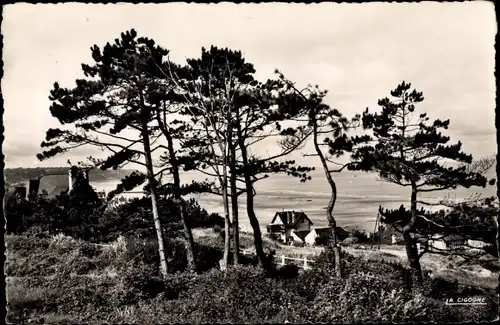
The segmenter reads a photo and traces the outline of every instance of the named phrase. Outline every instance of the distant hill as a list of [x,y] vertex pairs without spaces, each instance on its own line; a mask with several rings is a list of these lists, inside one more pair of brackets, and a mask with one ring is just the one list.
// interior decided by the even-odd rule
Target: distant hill
[[[13,168],[4,170],[5,179],[7,184],[13,184],[37,178],[44,175],[52,175],[57,174],[68,175],[69,167],[50,167],[46,168]],[[99,169],[92,169],[89,174],[89,178],[91,182],[102,182],[110,180],[120,180],[134,171],[130,169],[118,170],[109,170],[103,171]]]

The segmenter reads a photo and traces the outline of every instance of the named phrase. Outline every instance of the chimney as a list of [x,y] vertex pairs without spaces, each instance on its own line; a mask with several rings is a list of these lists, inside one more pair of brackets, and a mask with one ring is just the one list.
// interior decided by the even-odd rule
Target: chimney
[[71,168],[68,172],[68,183],[69,181],[68,191],[69,193],[72,189],[73,183],[73,173]]
[[33,179],[29,180],[29,185],[28,190],[29,194],[37,194],[39,189],[40,182],[40,178],[36,179]]

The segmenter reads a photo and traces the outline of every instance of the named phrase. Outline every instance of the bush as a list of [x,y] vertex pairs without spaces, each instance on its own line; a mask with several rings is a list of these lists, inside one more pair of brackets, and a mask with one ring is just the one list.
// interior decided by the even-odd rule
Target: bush
[[[444,298],[454,295],[484,295],[483,290],[436,278],[426,280],[420,294],[414,294],[406,290],[401,274],[406,269],[399,264],[389,264],[382,261],[369,261],[342,251],[343,279],[334,278],[333,251],[326,250],[318,256],[310,272],[300,272],[293,266],[267,271],[250,266],[231,266],[226,273],[217,269],[222,253],[218,247],[196,246],[197,257],[204,272],[200,274],[176,272],[162,278],[159,273],[156,240],[119,237],[118,241],[105,245],[98,245],[73,239],[64,235],[58,235],[49,238],[6,236],[7,254],[6,270],[8,275],[23,276],[8,279],[7,285],[9,321],[19,323],[44,315],[56,315],[61,319],[79,323],[249,323],[303,323],[428,322],[448,322],[483,321],[493,319],[498,305],[491,301],[487,306],[462,306],[458,308],[444,304]],[[167,239],[171,270],[182,271],[185,267],[184,242],[180,239]],[[111,276],[114,270],[117,276]]]
[[358,243],[365,243],[370,242],[370,240],[366,231],[357,229],[353,229],[350,234],[353,238],[356,238]]
[[345,239],[342,243],[342,245],[346,246],[350,245],[354,245],[355,244],[360,243],[359,239],[355,237],[349,236],[349,237]]
[[[43,232],[53,235],[60,233],[73,237],[95,242],[110,242],[116,240],[119,235],[143,238],[154,237],[156,233],[152,216],[150,199],[146,197],[133,199],[114,208],[106,209],[106,205],[97,198],[97,194],[90,188],[83,183],[79,183],[70,194],[63,193],[55,198],[49,198],[43,195],[31,195],[28,200],[19,198],[11,192],[6,198],[6,205],[7,233],[20,235],[32,229],[32,233]],[[158,204],[164,235],[170,238],[182,237],[184,232],[178,207],[171,199],[161,198]],[[192,198],[187,203],[187,216],[189,226],[209,228],[218,225],[224,225],[223,219],[217,214],[209,214]]]

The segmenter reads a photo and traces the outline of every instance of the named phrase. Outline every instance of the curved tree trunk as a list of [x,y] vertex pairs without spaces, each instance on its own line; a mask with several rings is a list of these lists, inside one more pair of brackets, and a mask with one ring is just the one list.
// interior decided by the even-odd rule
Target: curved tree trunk
[[340,251],[340,246],[337,241],[336,226],[336,221],[334,217],[332,212],[336,201],[336,190],[332,191],[332,195],[329,202],[327,209],[327,217],[330,229],[330,233],[328,247],[334,251],[335,274],[337,278],[342,278],[342,269]]
[[253,231],[254,241],[256,252],[260,265],[265,269],[269,268],[269,264],[265,253],[263,247],[262,235],[260,230],[260,226],[254,210],[254,204],[253,185],[250,178],[245,175],[247,203],[247,212],[251,226]]
[[242,160],[243,164],[243,172],[245,183],[247,203],[246,205],[247,213],[253,232],[255,249],[260,265],[266,270],[269,266],[269,262],[265,254],[263,247],[262,235],[261,232],[259,222],[255,213],[254,208],[254,190],[252,181],[250,173],[248,169],[248,159],[247,150],[245,146],[244,141],[241,136],[239,128],[238,131],[238,144],[241,151]]
[[186,239],[186,256],[188,264],[188,269],[197,272],[197,265],[195,255],[195,248],[194,241],[191,229],[187,221],[186,201],[179,195],[175,198],[179,205],[179,209],[182,222]]
[[162,122],[158,111],[157,116],[160,127],[167,141],[169,157],[169,162],[171,166],[171,172],[173,177],[174,189],[174,200],[178,205],[185,236],[186,242],[185,246],[188,265],[188,269],[197,272],[197,266],[195,256],[195,248],[194,241],[190,225],[188,224],[186,207],[186,203],[182,197],[180,178],[179,165],[175,151],[172,136],[164,123],[167,122]]
[[168,272],[168,268],[165,251],[163,233],[161,222],[159,216],[157,204],[157,190],[156,181],[154,176],[150,145],[149,136],[147,129],[147,125],[143,125],[142,132],[143,143],[146,160],[147,176],[149,184],[150,189],[150,193],[152,205],[152,210],[156,233],[157,233],[158,246],[160,263],[160,269],[163,277],[166,277]]
[[188,269],[197,272],[197,266],[195,258],[194,245],[194,241],[190,225],[188,224],[186,207],[186,203],[182,197],[180,179],[178,162],[177,161],[173,147],[173,142],[171,137],[169,135],[168,140],[170,155],[170,161],[172,168],[172,172],[174,184],[174,197],[176,202],[179,206],[179,210],[186,238],[185,248],[186,250],[186,256],[188,264]]
[[333,250],[334,256],[335,270],[335,274],[338,279],[342,277],[341,261],[340,250],[340,246],[337,242],[336,225],[336,221],[333,215],[333,210],[336,202],[337,196],[337,191],[336,184],[331,176],[331,172],[328,167],[325,157],[319,145],[318,140],[318,135],[317,122],[315,118],[313,118],[313,141],[316,153],[319,157],[327,180],[330,186],[331,192],[331,196],[327,208],[327,218],[330,230],[328,242],[328,248]]

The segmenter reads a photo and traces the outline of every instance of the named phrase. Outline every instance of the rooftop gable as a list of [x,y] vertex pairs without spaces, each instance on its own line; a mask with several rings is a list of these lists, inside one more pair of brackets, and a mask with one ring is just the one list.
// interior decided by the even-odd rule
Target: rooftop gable
[[314,223],[307,217],[307,216],[304,212],[290,211],[282,211],[276,213],[271,223],[275,223],[277,217],[278,218],[279,218],[283,224],[287,227],[292,227],[296,225],[302,218],[311,225]]

